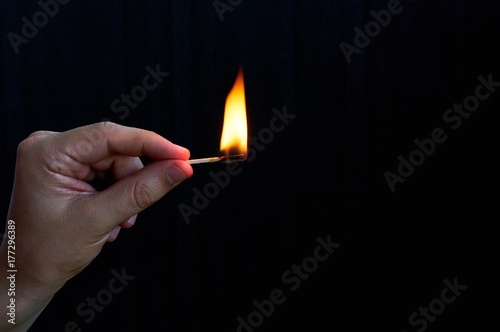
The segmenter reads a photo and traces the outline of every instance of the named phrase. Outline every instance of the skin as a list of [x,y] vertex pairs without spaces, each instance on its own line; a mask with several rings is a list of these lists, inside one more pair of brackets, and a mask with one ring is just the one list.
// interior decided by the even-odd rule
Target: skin
[[[190,155],[189,151],[152,132],[106,122],[78,128],[64,132],[35,132],[22,142],[18,148],[14,186],[7,220],[15,221],[15,266],[17,270],[15,283],[16,325],[7,322],[8,316],[0,319],[0,331],[27,331],[54,295],[66,282],[84,269],[99,253],[105,243],[115,240],[121,228],[130,228],[134,224],[137,214],[157,201],[181,182],[192,176],[193,170],[186,161]],[[8,233],[6,228],[6,236],[0,248],[0,306],[5,309],[9,303],[8,258]],[[90,183],[111,174],[115,182],[103,191],[97,191]],[[147,156],[155,161],[144,167],[139,156]]]

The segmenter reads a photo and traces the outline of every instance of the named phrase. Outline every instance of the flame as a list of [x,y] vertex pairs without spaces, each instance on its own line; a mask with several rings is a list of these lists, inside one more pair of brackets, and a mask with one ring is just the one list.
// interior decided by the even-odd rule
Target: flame
[[243,154],[247,155],[247,128],[246,105],[244,86],[244,80],[243,69],[240,68],[236,81],[226,100],[224,120],[220,148],[226,155],[233,154]]

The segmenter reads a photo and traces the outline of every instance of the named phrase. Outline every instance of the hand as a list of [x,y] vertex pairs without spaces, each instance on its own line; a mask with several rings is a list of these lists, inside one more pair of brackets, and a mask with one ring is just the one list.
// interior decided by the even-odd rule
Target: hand
[[[99,253],[106,241],[115,240],[121,227],[127,228],[133,225],[137,214],[157,201],[177,185],[192,175],[193,170],[186,161],[190,154],[188,150],[172,143],[153,132],[107,123],[100,123],[60,133],[52,132],[35,132],[19,145],[14,186],[8,220],[14,220],[16,227],[15,253],[16,257],[16,325],[19,331],[24,331],[21,326],[29,327],[54,294],[69,280],[85,268]],[[7,300],[6,295],[7,245],[5,240],[0,249],[0,305],[4,308]],[[100,193],[90,184],[95,180],[103,177],[107,172],[111,174],[116,182]],[[156,161],[144,167],[138,156],[146,156]],[[11,326],[3,316],[0,325],[0,330]]]

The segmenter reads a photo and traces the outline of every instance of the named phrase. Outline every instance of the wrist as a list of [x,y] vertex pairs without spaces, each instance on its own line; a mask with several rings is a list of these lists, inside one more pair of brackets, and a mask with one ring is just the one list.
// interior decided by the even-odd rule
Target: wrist
[[28,329],[50,301],[56,291],[33,282],[27,273],[22,268],[16,264],[9,265],[9,257],[12,252],[9,253],[8,242],[4,240],[0,248],[0,305],[2,316],[0,319],[0,330],[13,332],[24,331]]

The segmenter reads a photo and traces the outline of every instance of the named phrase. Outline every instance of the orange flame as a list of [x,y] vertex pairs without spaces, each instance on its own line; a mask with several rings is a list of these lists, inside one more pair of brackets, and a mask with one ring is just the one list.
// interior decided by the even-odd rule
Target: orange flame
[[235,154],[243,154],[247,155],[247,142],[248,138],[247,129],[246,102],[245,98],[243,69],[240,68],[236,81],[226,100],[224,119],[220,148],[226,155]]

